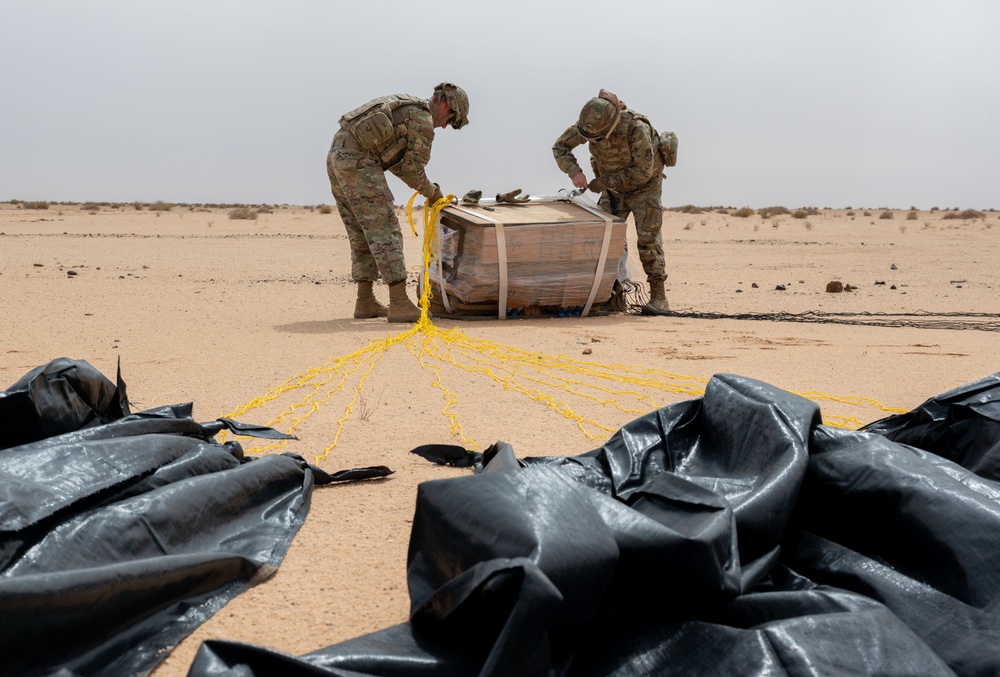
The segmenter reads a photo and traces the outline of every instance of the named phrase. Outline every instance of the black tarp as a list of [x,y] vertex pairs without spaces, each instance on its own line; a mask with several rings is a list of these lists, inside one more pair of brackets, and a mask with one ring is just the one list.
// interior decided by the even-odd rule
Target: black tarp
[[[190,677],[233,675],[498,675],[912,675],[1000,675],[1000,486],[993,459],[1000,439],[1000,381],[996,375],[929,401],[919,409],[854,432],[822,425],[818,405],[770,385],[733,375],[718,375],[709,382],[704,397],[659,409],[624,426],[603,446],[581,456],[518,458],[511,447],[500,442],[483,455],[464,456],[445,444],[440,462],[478,465],[476,474],[424,483],[419,486],[408,556],[410,621],[295,658],[258,646],[218,641],[204,642],[190,669]],[[434,444],[413,451],[433,458]]]
[[[168,650],[240,592],[273,574],[307,513],[313,486],[337,479],[292,454],[245,458],[238,442],[218,443],[212,438],[221,430],[272,438],[289,438],[269,428],[222,419],[203,424],[192,420],[190,403],[130,414],[121,375],[113,384],[85,361],[60,358],[32,371],[0,395],[0,676],[49,674],[116,677],[146,673],[166,657]],[[349,478],[382,476],[392,471],[380,467],[345,471]]]

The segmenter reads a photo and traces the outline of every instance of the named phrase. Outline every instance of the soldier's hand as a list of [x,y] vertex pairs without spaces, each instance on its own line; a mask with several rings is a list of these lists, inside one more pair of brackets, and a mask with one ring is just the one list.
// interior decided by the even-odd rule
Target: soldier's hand
[[582,171],[574,175],[571,180],[575,188],[580,189],[585,189],[588,187],[588,183],[584,173]]
[[594,178],[587,186],[592,192],[599,193],[603,192],[606,188],[605,183],[599,178]]

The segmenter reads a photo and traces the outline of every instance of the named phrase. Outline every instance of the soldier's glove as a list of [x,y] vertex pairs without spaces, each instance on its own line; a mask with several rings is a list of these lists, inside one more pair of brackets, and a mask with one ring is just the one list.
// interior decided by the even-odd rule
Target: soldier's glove
[[432,205],[436,204],[439,200],[443,199],[444,196],[438,184],[434,183],[435,190],[431,197],[428,200],[429,204]]
[[606,187],[602,179],[596,178],[589,182],[588,186],[589,190],[596,193],[600,193],[604,191]]
[[462,197],[461,202],[467,204],[478,204],[482,196],[482,191],[473,189],[469,191]]
[[519,196],[521,189],[516,189],[509,192],[496,195],[496,203],[522,204],[530,201],[530,195]]

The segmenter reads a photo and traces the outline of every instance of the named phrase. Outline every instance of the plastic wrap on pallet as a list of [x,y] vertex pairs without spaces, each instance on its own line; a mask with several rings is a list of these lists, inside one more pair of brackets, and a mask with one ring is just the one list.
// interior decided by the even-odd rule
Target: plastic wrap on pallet
[[588,303],[602,303],[611,297],[619,263],[625,249],[626,220],[570,200],[534,199],[530,203],[510,205],[482,201],[476,205],[453,205],[442,211],[439,220],[439,248],[432,263],[432,291],[439,300],[444,292],[448,295],[449,306],[460,310],[478,305],[484,308],[496,308],[502,301],[507,308],[524,312],[530,309],[553,311],[584,307]]

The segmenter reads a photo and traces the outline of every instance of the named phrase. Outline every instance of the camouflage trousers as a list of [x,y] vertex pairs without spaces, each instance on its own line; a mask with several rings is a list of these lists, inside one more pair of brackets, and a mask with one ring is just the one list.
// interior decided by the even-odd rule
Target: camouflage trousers
[[632,214],[636,229],[639,259],[650,284],[665,281],[667,277],[661,231],[663,215],[662,204],[662,180],[656,180],[644,187],[634,191],[620,195],[604,190],[599,200],[599,206],[607,212],[626,218]]
[[350,133],[340,129],[335,135],[327,159],[327,168],[332,193],[348,235],[352,264],[351,277],[354,282],[376,281],[380,275],[387,284],[405,280],[407,276],[400,225],[394,209],[394,200],[378,158],[360,147]]

